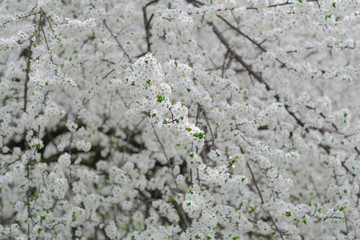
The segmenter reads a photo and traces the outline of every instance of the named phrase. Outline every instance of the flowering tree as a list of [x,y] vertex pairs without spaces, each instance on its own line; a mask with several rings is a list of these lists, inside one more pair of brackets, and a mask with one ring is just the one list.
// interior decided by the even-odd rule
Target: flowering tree
[[360,239],[360,178],[360,121],[359,95],[360,87],[360,2],[355,0],[136,0],[131,1],[67,0],[0,0],[0,194],[0,239],[233,239]]

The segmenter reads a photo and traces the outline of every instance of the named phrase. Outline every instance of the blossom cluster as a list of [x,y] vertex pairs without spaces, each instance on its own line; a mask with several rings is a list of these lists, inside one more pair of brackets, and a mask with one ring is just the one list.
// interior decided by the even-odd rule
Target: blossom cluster
[[359,177],[360,163],[360,110],[359,106],[360,72],[360,2],[350,0],[248,0],[160,0],[108,1],[34,0],[0,1],[0,239],[138,239],[204,239],[279,239],[283,240],[320,239],[360,239]]

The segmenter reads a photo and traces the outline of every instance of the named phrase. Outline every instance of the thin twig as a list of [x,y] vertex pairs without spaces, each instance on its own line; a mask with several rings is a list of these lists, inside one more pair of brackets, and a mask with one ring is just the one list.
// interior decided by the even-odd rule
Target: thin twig
[[125,152],[132,136],[134,135],[135,129],[137,129],[139,125],[143,122],[145,118],[144,118],[136,124],[133,131],[132,132],[128,137],[125,145],[123,151],[121,159],[121,161],[122,163],[124,158]]
[[167,155],[164,147],[162,143],[159,138],[155,128],[154,127],[152,123],[152,127],[154,131],[154,133],[156,137],[156,138],[160,145],[166,159],[168,163],[169,167],[170,168],[173,179],[174,180],[177,191],[179,191],[178,185],[176,181],[175,175],[173,169],[173,164],[171,164],[171,162]]
[[154,16],[154,14],[151,15],[149,19],[147,19],[147,13],[146,8],[151,5],[158,2],[158,0],[153,0],[147,4],[142,8],[143,14],[143,18],[144,24],[146,35],[147,48],[147,52],[151,52],[151,44],[150,39],[151,35],[150,30],[150,23],[152,19]]
[[[261,203],[264,204],[264,199],[261,193],[261,192],[258,187],[257,182],[255,178],[254,174],[248,162],[246,164],[250,171],[252,178],[253,181],[259,195],[261,200]],[[271,221],[276,229],[276,231],[280,234],[280,238],[283,240],[284,240],[283,235],[277,226],[272,216],[268,210],[266,210],[266,212],[270,218]]]
[[117,43],[120,48],[124,53],[124,54],[128,59],[130,63],[132,63],[132,59],[131,58],[122,46],[118,39],[117,38],[114,34],[113,32],[108,26],[105,19],[104,18],[103,23],[104,25],[114,39]]

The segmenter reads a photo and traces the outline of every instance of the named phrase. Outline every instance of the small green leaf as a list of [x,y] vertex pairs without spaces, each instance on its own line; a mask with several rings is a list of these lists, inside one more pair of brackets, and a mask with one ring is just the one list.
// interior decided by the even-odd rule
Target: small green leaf
[[201,133],[194,133],[194,135],[192,136],[199,138],[200,139],[204,138],[204,133],[200,132]]
[[40,144],[34,144],[36,145],[32,145],[31,147],[35,147],[39,150],[41,146]]
[[160,103],[164,100],[165,100],[165,97],[161,95],[157,95],[157,102],[161,102]]
[[165,100],[165,97],[161,95],[157,95],[157,102],[161,102]]
[[72,222],[75,222],[76,220],[76,213],[74,211],[72,214]]

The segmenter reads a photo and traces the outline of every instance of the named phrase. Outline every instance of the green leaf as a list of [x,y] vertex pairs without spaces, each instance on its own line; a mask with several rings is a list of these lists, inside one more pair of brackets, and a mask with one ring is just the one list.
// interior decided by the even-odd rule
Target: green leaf
[[76,220],[76,213],[74,211],[72,214],[72,221],[70,222],[75,222]]
[[193,136],[199,138],[200,139],[204,138],[204,133],[200,132],[201,133],[194,133]]
[[165,100],[165,97],[161,95],[157,95],[157,102],[161,102],[160,103]]
[[41,146],[39,143],[34,145],[30,146],[32,147],[35,147],[39,150]]

